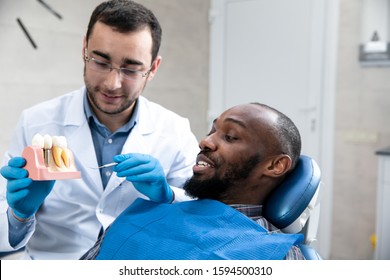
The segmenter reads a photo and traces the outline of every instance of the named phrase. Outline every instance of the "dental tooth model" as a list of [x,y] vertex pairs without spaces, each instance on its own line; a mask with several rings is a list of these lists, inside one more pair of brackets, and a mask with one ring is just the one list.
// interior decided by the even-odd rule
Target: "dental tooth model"
[[69,168],[70,160],[70,152],[67,147],[67,141],[65,137],[63,136],[54,136],[52,137],[53,143],[52,151],[53,153],[53,157],[55,162],[58,167],[62,167],[64,165],[68,168]]
[[42,148],[43,149],[45,145],[45,140],[43,136],[40,134],[38,133],[34,135],[32,139],[32,145],[38,146]]
[[40,134],[33,135],[31,146],[26,146],[22,154],[22,155],[27,161],[25,168],[29,171],[29,178],[36,180],[54,180],[73,179],[81,177],[81,173],[76,169],[72,152],[68,147],[67,139],[63,136],[51,136],[47,134],[43,136]]
[[43,136],[43,142],[44,140],[43,148],[44,158],[46,166],[49,166],[50,159],[51,155],[52,141],[52,137],[49,135],[47,134]]

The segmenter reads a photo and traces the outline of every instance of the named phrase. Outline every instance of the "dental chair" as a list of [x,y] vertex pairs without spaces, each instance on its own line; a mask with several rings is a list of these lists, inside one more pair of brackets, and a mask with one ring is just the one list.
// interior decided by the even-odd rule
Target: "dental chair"
[[311,260],[321,260],[322,258],[312,246],[316,240],[319,217],[319,194],[321,183],[321,174],[320,169],[316,162],[308,156],[302,155],[295,169],[271,195],[264,204],[263,209],[263,216],[270,222],[285,233],[302,233],[304,236],[303,244],[299,245],[302,252],[306,259]]

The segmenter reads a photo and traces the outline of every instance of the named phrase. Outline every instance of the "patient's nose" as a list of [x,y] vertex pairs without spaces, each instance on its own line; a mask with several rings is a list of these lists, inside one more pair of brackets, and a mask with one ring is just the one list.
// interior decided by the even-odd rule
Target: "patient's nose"
[[216,149],[216,145],[214,140],[213,142],[213,135],[215,134],[211,134],[207,136],[202,140],[201,139],[199,146],[201,150],[214,150]]

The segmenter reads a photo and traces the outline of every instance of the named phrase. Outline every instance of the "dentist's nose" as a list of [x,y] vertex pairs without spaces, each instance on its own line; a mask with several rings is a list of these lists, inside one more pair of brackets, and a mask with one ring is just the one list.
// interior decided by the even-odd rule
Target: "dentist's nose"
[[105,78],[104,85],[110,90],[115,90],[121,88],[122,80],[120,70],[116,69],[112,69],[108,74],[107,72],[106,80]]

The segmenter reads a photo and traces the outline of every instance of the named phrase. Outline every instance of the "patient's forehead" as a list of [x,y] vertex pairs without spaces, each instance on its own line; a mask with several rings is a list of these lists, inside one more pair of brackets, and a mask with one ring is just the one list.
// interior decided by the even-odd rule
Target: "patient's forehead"
[[278,114],[274,110],[267,107],[256,104],[244,104],[235,106],[225,111],[216,121],[222,125],[225,123],[234,123],[242,128],[240,131],[247,136],[243,137],[248,140],[250,145],[254,147],[263,156],[276,151],[274,150],[280,150],[280,143],[278,138],[277,129]]
[[225,119],[229,118],[237,120],[244,123],[257,126],[258,125],[269,125],[273,126],[276,122],[279,116],[275,112],[268,108],[255,104],[241,104],[243,105],[238,105],[231,108],[222,113],[219,119]]

